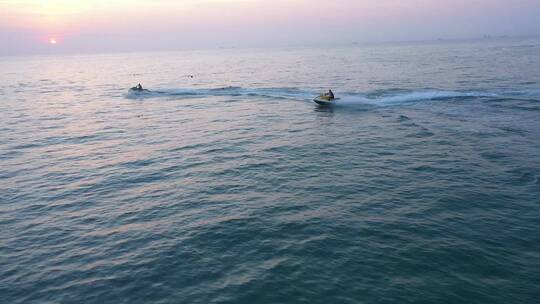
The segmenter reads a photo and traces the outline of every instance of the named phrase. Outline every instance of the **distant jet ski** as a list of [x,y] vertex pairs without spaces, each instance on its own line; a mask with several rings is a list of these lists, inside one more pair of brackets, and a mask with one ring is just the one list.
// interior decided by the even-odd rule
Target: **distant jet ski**
[[329,92],[324,94],[320,95],[313,100],[316,104],[327,106],[335,104],[335,100],[337,100],[334,96],[333,92],[330,90]]
[[133,87],[129,89],[130,92],[134,92],[138,93],[145,92],[151,92],[147,89],[138,89],[137,87]]
[[130,92],[135,92],[139,93],[144,92],[149,92],[149,90],[143,88],[141,84],[138,84],[138,85],[129,89]]

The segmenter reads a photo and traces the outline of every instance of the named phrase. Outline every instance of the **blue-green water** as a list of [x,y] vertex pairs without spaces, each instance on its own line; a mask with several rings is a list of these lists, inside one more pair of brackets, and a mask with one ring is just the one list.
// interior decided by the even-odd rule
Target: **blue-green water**
[[[230,50],[161,53],[28,57],[0,58],[0,303],[510,303],[536,303],[540,293],[540,39],[388,45],[330,49]],[[310,99],[331,87],[341,100],[331,108],[320,108]],[[154,92],[131,95],[126,89],[140,82]]]

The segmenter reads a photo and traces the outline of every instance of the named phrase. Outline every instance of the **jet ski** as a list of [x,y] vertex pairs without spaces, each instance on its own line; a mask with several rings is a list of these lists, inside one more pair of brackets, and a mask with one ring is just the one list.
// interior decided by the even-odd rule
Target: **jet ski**
[[142,85],[139,83],[138,85],[131,88],[129,90],[130,93],[140,93],[149,92],[149,90],[145,89],[143,89]]
[[320,95],[314,99],[312,100],[319,105],[328,106],[335,104],[335,102],[336,98],[332,98],[332,97],[326,94],[322,94],[324,95]]
[[147,92],[151,92],[147,89],[140,88],[136,86],[131,88],[130,87],[129,92],[140,93]]

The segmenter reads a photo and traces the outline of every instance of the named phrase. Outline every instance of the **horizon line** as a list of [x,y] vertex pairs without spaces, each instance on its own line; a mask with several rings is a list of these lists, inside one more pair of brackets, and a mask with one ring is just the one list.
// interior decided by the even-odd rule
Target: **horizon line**
[[25,53],[0,53],[0,57],[28,57],[39,56],[100,55],[130,53],[163,53],[172,52],[195,51],[238,50],[254,50],[308,48],[334,48],[363,47],[389,45],[433,43],[471,42],[474,41],[480,42],[484,41],[522,39],[540,39],[540,34],[534,35],[491,35],[487,34],[482,36],[453,38],[438,38],[424,39],[402,40],[368,41],[355,41],[336,43],[329,46],[321,42],[268,46],[236,46],[232,45],[197,47],[178,47],[169,49],[159,48],[154,49],[124,50],[90,50],[86,51],[82,50],[46,51],[40,51]]

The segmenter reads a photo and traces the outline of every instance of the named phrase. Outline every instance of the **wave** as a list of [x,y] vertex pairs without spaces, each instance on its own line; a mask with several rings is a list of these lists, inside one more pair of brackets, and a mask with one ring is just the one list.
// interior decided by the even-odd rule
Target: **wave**
[[[388,106],[419,102],[428,101],[434,101],[469,98],[525,98],[540,99],[540,89],[518,90],[510,90],[462,91],[457,91],[433,89],[415,90],[390,89],[364,93],[360,92],[345,92],[339,95],[338,105],[355,105]],[[308,90],[297,88],[246,88],[229,86],[231,87],[199,89],[166,89],[154,90],[146,92],[130,92],[126,94],[126,98],[135,99],[140,99],[161,97],[176,98],[180,99],[199,98],[218,96],[243,97],[247,96],[280,99],[286,99],[304,101],[310,101],[320,93],[313,90]]]

